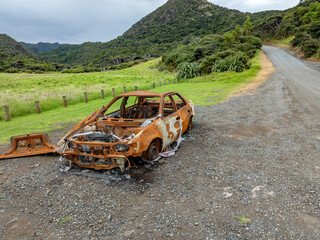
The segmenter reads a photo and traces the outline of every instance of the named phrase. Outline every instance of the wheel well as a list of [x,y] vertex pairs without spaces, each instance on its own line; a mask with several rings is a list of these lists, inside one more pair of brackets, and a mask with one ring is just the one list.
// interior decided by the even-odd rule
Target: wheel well
[[152,140],[150,144],[154,141],[159,140],[160,142],[160,152],[162,150],[163,142],[164,141],[160,138],[156,138]]

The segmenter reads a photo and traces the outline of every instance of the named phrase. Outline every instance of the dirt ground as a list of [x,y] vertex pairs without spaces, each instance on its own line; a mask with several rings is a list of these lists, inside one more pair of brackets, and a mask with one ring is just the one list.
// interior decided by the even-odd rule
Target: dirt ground
[[[65,163],[58,161],[58,156],[48,156],[13,159],[0,162],[0,239],[212,239],[216,240],[225,239],[319,239],[320,231],[320,218],[319,214],[320,202],[320,130],[319,111],[316,107],[306,108],[304,103],[307,98],[289,84],[282,65],[277,62],[276,69],[271,78],[258,87],[254,94],[233,97],[227,102],[210,107],[197,107],[193,130],[186,134],[176,156],[165,159],[152,166],[140,163],[138,169],[130,170],[123,174],[117,171],[94,171],[75,168],[67,173],[60,173],[58,169]],[[58,131],[51,136],[56,141],[64,132]],[[274,49],[266,49],[267,55]],[[284,61],[292,56],[284,55]]]

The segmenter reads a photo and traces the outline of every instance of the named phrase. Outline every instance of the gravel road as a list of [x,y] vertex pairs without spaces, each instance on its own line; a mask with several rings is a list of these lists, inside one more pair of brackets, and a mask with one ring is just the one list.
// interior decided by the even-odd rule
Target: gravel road
[[[275,65],[276,70],[271,78],[258,88],[255,94],[232,98],[227,102],[210,107],[196,107],[197,114],[194,129],[185,135],[185,139],[176,155],[153,166],[140,164],[138,168],[124,174],[114,171],[100,172],[76,168],[65,174],[60,173],[57,168],[64,163],[59,162],[57,156],[24,158],[1,161],[0,170],[0,239],[213,239],[240,239],[320,239],[320,218],[319,214],[320,202],[320,141],[319,100],[320,72],[311,69],[307,65],[286,52],[277,48],[263,47],[266,53]],[[58,131],[51,136],[56,140],[63,134]]]

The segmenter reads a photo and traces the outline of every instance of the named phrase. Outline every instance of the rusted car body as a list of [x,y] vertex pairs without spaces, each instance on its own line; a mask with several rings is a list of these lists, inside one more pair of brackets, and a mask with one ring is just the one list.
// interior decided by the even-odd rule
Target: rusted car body
[[110,169],[118,167],[124,172],[125,167],[130,167],[134,163],[131,158],[140,156],[148,161],[152,161],[158,158],[160,152],[164,151],[186,131],[192,127],[192,118],[194,114],[194,109],[192,101],[188,101],[182,96],[176,92],[156,93],[148,91],[136,91],[119,95],[110,102],[106,107],[102,107],[80,122],[63,137],[58,143],[58,152],[71,162],[85,168],[102,169]]
[[38,133],[36,134],[31,134],[19,136],[12,137],[11,140],[11,146],[10,150],[0,155],[0,160],[3,159],[13,158],[20,157],[37,155],[41,154],[54,153],[56,152],[56,147],[52,145],[46,133]]

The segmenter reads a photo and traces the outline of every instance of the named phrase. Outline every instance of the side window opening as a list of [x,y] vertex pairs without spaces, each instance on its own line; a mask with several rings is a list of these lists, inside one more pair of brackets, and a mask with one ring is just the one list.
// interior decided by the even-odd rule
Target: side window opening
[[167,96],[166,98],[165,96],[163,110],[164,116],[167,116],[175,112],[174,109],[173,103],[172,102],[169,96]]
[[183,99],[179,96],[176,94],[172,95],[172,96],[175,102],[176,106],[178,110],[185,106],[186,104],[184,100],[185,99]]

